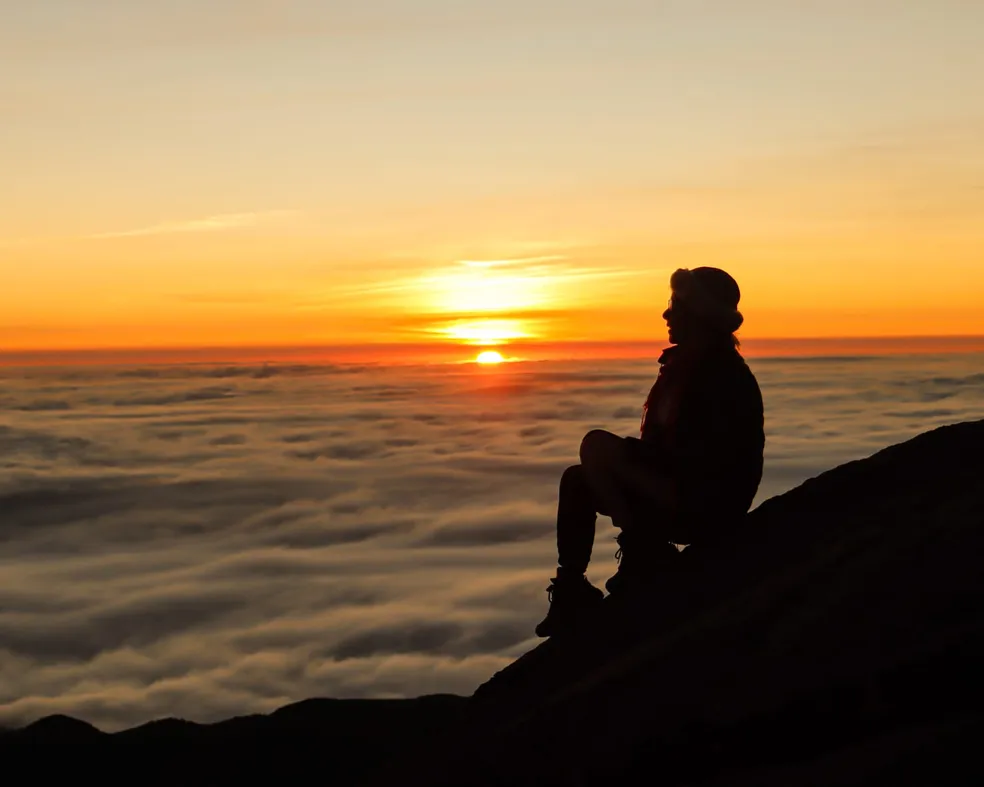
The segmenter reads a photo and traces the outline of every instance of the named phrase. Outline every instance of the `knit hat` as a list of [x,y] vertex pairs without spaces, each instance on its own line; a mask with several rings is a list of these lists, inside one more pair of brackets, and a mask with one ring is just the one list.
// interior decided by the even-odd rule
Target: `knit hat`
[[674,299],[680,301],[685,307],[704,320],[728,333],[736,332],[743,323],[743,316],[737,309],[740,298],[740,289],[734,278],[721,269],[709,267],[700,267],[693,269],[677,269],[671,277],[670,284]]

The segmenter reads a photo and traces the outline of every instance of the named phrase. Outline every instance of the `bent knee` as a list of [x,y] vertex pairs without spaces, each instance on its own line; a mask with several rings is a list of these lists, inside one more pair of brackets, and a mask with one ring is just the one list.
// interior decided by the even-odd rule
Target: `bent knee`
[[561,487],[567,487],[574,486],[583,484],[586,480],[583,465],[573,465],[565,469],[561,477]]
[[604,430],[595,429],[588,432],[582,439],[579,450],[579,457],[582,464],[591,466],[604,461],[611,457],[616,448],[616,444],[622,441],[620,437]]

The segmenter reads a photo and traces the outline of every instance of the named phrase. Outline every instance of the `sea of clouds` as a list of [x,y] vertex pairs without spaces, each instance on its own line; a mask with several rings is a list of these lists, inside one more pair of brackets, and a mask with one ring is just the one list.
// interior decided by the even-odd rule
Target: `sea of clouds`
[[[656,371],[653,363],[596,361],[409,367],[204,365],[136,368],[0,369],[0,725],[18,725],[55,712],[75,715],[110,731],[168,715],[206,721],[275,708],[310,696],[389,697],[441,692],[467,693],[537,642],[531,629],[546,610],[545,586],[553,572],[556,489],[560,473],[575,460],[580,437],[592,427],[637,435],[641,404]],[[829,468],[942,424],[984,417],[984,355],[751,360],[768,408],[766,468],[759,501]],[[614,571],[615,529],[601,517],[590,578],[600,583]]]

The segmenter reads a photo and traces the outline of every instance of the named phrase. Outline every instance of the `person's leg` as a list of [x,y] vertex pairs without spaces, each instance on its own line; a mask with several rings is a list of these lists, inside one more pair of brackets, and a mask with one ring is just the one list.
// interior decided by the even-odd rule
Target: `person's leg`
[[583,438],[580,448],[581,464],[569,467],[562,475],[559,492],[557,523],[558,562],[561,567],[579,575],[586,571],[591,555],[594,540],[597,514],[610,516],[617,527],[625,527],[630,524],[635,499],[639,497],[638,492],[633,496],[633,486],[638,483],[629,466],[637,461],[626,439],[604,430],[592,430]]
[[631,460],[625,438],[603,430],[592,430],[585,435],[580,446],[580,459],[586,481],[599,505],[618,527],[630,527],[632,520],[632,487],[627,467]]
[[623,528],[630,525],[633,508],[633,487],[638,484],[638,468],[631,463],[639,461],[632,456],[626,440],[609,432],[594,430],[583,438],[580,452],[581,464],[570,467],[564,472],[560,484],[557,521],[558,571],[548,590],[551,605],[547,616],[535,629],[539,636],[551,636],[571,626],[602,599],[604,593],[589,583],[584,574],[591,558],[598,512],[611,517],[615,525]]
[[580,576],[584,574],[590,560],[593,546],[598,509],[598,505],[591,487],[588,483],[584,467],[580,465],[574,465],[566,469],[561,478],[559,490],[557,517],[557,540],[559,573]]
[[558,569],[547,590],[550,607],[546,618],[536,626],[537,636],[549,637],[571,627],[603,598],[603,592],[589,583],[585,575],[592,551],[599,506],[581,465],[574,465],[566,469],[561,478],[558,497],[557,530]]
[[630,583],[634,585],[657,576],[678,558],[678,550],[670,543],[664,528],[665,518],[660,513],[658,480],[639,444],[605,431],[595,430],[586,434],[581,447],[581,458],[588,483],[611,516],[614,524],[622,530],[618,537],[619,573],[605,584],[610,593],[623,589]]

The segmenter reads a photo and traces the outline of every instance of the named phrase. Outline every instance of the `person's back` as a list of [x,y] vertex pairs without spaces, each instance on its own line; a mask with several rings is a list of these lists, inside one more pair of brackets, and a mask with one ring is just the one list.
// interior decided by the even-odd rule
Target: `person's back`
[[693,358],[684,358],[690,352],[683,346],[673,347],[663,355],[675,353],[679,357],[663,361],[669,377],[678,363],[682,366],[675,415],[668,422],[656,419],[643,423],[642,440],[657,448],[663,473],[672,479],[675,493],[667,529],[675,543],[687,544],[712,537],[724,527],[733,526],[750,508],[762,478],[764,442],[764,407],[757,380],[731,341],[693,351]]

